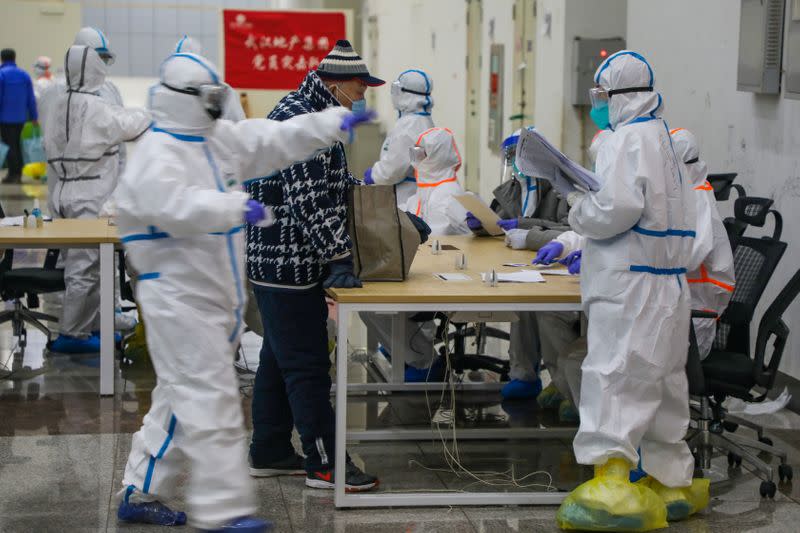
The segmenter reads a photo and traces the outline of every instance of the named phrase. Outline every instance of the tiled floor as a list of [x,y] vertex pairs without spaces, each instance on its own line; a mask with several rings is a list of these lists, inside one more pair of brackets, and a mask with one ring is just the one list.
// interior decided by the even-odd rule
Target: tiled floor
[[[118,373],[115,397],[98,398],[98,370],[95,358],[71,357],[44,353],[45,338],[31,330],[27,350],[19,356],[8,323],[0,327],[0,533],[33,532],[158,531],[157,526],[137,527],[116,523],[116,497],[131,439],[150,403],[149,392],[154,384],[152,371],[146,363],[127,366]],[[530,441],[511,439],[504,441],[459,441],[458,458],[465,469],[495,484],[486,487],[465,471],[455,474],[448,465],[440,442],[353,443],[349,449],[355,461],[382,478],[381,492],[425,490],[508,491],[510,474],[502,477],[487,472],[511,472],[520,485],[531,485],[525,490],[543,490],[549,484],[566,492],[591,475],[591,470],[575,464],[568,440]],[[332,493],[305,488],[302,477],[256,480],[261,515],[275,521],[277,532],[502,532],[555,531],[555,507],[503,507],[334,510]],[[728,472],[725,457],[714,459],[712,501],[704,513],[686,522],[672,525],[669,530],[684,532],[800,531],[800,486],[782,485],[774,501],[762,501],[757,490],[761,481],[748,470]],[[428,407],[424,395],[397,394],[390,396],[354,396],[347,415],[352,425],[359,428],[426,427]],[[540,412],[534,404],[504,404],[493,394],[459,396],[458,419],[464,425],[506,427],[560,425],[552,412]],[[800,416],[786,411],[762,418],[776,444],[789,452],[789,464],[800,467]],[[28,196],[24,189],[0,186],[0,200],[10,215],[26,204]],[[257,360],[258,338],[249,333],[244,342],[245,356],[252,369]],[[243,379],[243,407],[249,411],[247,380]],[[40,259],[35,254],[21,255],[34,264]],[[431,395],[432,411],[439,407]]]

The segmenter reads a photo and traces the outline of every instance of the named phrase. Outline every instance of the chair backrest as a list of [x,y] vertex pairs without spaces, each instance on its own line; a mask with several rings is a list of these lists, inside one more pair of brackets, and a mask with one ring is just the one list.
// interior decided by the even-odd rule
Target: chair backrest
[[[733,187],[732,183],[738,175],[737,173],[717,173],[715,174],[708,174],[707,179],[713,188],[715,197],[717,201],[727,201],[730,196],[730,192]],[[736,188],[740,196],[744,196],[744,190],[742,187],[737,185]]]
[[772,239],[779,240],[782,232],[782,217],[777,211],[770,209],[774,201],[768,198],[744,196],[740,196],[734,203],[734,217],[728,217],[723,220],[732,248],[734,248],[736,242],[735,238],[743,235],[748,226],[762,227],[766,224],[767,215],[772,213],[775,221]]
[[[755,349],[754,364],[754,377],[757,384],[769,390],[773,386],[783,354],[784,348],[790,332],[789,328],[782,319],[782,315],[800,293],[800,270],[798,270],[765,312],[760,322]],[[766,361],[768,342],[772,337],[774,340],[770,360]]]
[[750,354],[749,331],[756,307],[787,247],[787,243],[767,237],[759,238],[736,236],[732,244],[734,260],[735,288],[727,308],[719,319],[716,337],[713,345],[714,349]]

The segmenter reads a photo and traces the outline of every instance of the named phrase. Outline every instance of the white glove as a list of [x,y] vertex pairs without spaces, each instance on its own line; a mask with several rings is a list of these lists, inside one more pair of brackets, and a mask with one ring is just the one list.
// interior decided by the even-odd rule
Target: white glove
[[506,232],[505,239],[505,244],[513,249],[518,250],[526,248],[526,240],[529,230],[523,229],[513,229]]
[[566,198],[568,206],[571,207],[580,201],[585,195],[585,193],[579,191],[575,191],[568,194]]

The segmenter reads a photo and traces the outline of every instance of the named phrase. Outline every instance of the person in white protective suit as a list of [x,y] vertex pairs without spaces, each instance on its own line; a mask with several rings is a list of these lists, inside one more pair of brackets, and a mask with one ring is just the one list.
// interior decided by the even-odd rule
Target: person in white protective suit
[[[697,268],[691,271],[687,275],[691,296],[691,306],[692,310],[711,311],[721,316],[727,306],[734,290],[735,278],[733,256],[728,236],[717,207],[713,189],[706,180],[707,172],[706,163],[700,159],[699,150],[695,136],[689,130],[678,128],[671,131],[673,143],[677,156],[685,164],[686,174],[695,191],[697,236],[694,243],[692,265],[699,264]],[[694,318],[693,322],[698,348],[701,359],[706,357],[710,351],[716,334],[717,320],[708,318]]]
[[55,82],[51,70],[51,59],[46,56],[39,56],[33,66],[34,80],[33,78],[34,92],[38,104],[41,95]]
[[[695,225],[694,194],[673,149],[667,125],[661,117],[662,97],[654,89],[654,70],[640,54],[625,50],[612,55],[599,66],[591,92],[593,107],[606,110],[612,133],[597,153],[596,172],[602,181],[599,192],[571,192],[569,221],[574,231],[585,238],[581,276],[582,299],[588,318],[588,354],[582,365],[580,413],[580,427],[573,443],[579,464],[595,465],[595,478],[577,487],[563,503],[556,518],[561,527],[576,529],[614,528],[632,531],[665,526],[665,518],[682,519],[703,506],[702,493],[708,496],[707,480],[692,481],[694,459],[684,439],[689,424],[688,387],[685,371],[689,330],[689,287],[685,276],[690,264]],[[628,480],[628,472],[641,459],[643,469],[652,477],[649,487],[635,486]],[[652,506],[654,492],[662,503]]]
[[355,126],[373,116],[368,113],[353,114],[342,106],[280,122],[258,119],[233,122],[222,120],[225,90],[215,67],[200,55],[180,53],[167,57],[160,70],[160,85],[152,89],[149,100],[155,123],[143,137],[115,195],[119,231],[130,261],[138,274],[136,297],[147,325],[147,343],[157,377],[151,407],[134,439],[123,478],[118,518],[125,521],[177,525],[187,518],[162,504],[175,496],[177,480],[185,469],[182,459],[188,459],[190,476],[186,494],[189,522],[201,530],[259,532],[268,529],[268,523],[251,517],[258,507],[248,472],[246,440],[237,377],[232,363],[241,332],[244,301],[244,222],[266,226],[275,221],[271,209],[253,200],[240,187],[246,177],[272,174],[337,142],[346,142]]
[[[222,119],[229,120],[236,122],[247,118],[241,105],[241,101],[239,95],[236,90],[226,83],[222,82],[226,91],[224,109]],[[176,44],[173,53],[188,53],[202,55],[203,51],[202,45],[199,41],[188,35],[184,35]]]
[[447,128],[435,127],[427,130],[418,137],[414,147],[410,150],[417,184],[417,192],[408,200],[405,209],[421,218],[431,227],[431,237],[446,235],[464,235],[472,233],[466,223],[466,209],[453,197],[465,192],[459,183],[457,173],[461,166],[462,160],[452,131]]
[[365,184],[396,185],[398,205],[405,206],[408,200],[416,191],[416,182],[414,176],[414,170],[411,164],[409,149],[415,146],[420,134],[435,126],[430,113],[434,104],[432,96],[433,81],[423,70],[411,69],[401,73],[391,86],[391,94],[392,104],[399,114],[394,128],[390,131],[382,145],[380,159],[364,173]]
[[[109,41],[101,30],[91,27],[83,27],[77,32],[72,45],[86,46],[95,50],[100,56],[107,68],[114,64],[116,56],[112,49]],[[43,89],[38,99],[40,114],[45,120],[52,108],[51,104],[57,101],[57,95],[66,91],[66,80],[59,78]],[[103,83],[94,91],[102,100],[113,105],[124,107],[122,96],[115,84],[104,76]],[[118,285],[115,285],[115,330],[124,331],[132,329],[136,324],[136,320],[122,313]],[[46,307],[52,310],[52,314],[61,315],[64,298],[64,292],[43,295]],[[124,170],[127,156],[127,145],[123,142],[117,146],[118,154],[118,168],[117,175],[121,175]],[[48,175],[48,196],[52,198],[58,184],[58,176]],[[102,209],[101,215],[113,214],[113,206]],[[98,316],[98,310],[88,310],[89,313]],[[63,262],[59,257],[59,267]],[[47,127],[46,123],[42,123],[43,128]]]
[[[49,211],[56,218],[96,218],[117,184],[119,168],[119,144],[138,138],[152,122],[149,113],[141,109],[127,109],[110,104],[98,96],[98,91],[103,85],[107,67],[94,48],[74,45],[68,51],[65,59],[66,91],[54,93],[45,123],[44,146],[48,161],[48,174],[54,187],[49,197]],[[59,336],[51,346],[52,351],[70,353],[99,352],[99,254],[97,250],[85,249],[70,249],[64,251],[65,284],[66,288]]]

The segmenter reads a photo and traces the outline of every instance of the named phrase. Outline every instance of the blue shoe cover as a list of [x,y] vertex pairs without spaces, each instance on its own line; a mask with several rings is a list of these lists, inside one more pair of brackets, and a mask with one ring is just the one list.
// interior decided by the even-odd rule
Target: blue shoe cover
[[514,379],[508,382],[501,390],[501,394],[504,399],[535,399],[542,390],[542,381],[537,377],[533,382]]
[[141,523],[168,526],[180,526],[186,524],[187,517],[185,513],[173,511],[163,504],[157,501],[141,503],[133,503],[122,501],[119,506],[117,516],[120,521],[132,523]]
[[[123,336],[121,332],[117,331],[115,331],[114,336],[114,342],[117,343],[121,343],[123,339]],[[94,331],[90,333],[92,337],[97,337],[99,343],[100,336],[100,332],[98,331]]]
[[263,533],[272,529],[274,525],[272,522],[253,517],[242,517],[232,521],[226,525],[219,529],[209,530],[204,530],[208,533]]
[[100,341],[99,337],[93,335],[85,339],[60,334],[55,341],[52,342],[50,350],[54,352],[70,354],[100,353]]
[[629,479],[631,483],[635,483],[644,478],[647,477],[647,473],[642,470],[641,467],[637,467],[637,468],[630,471]]
[[433,361],[431,367],[419,369],[410,365],[406,365],[404,373],[404,378],[406,383],[441,382],[444,378],[444,372],[445,370],[444,359],[440,356]]

